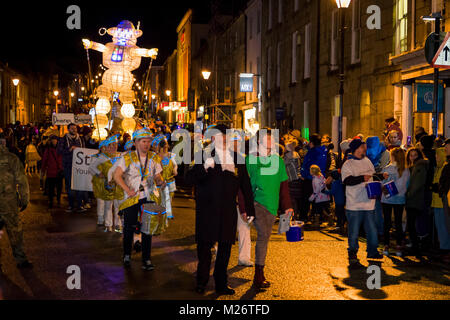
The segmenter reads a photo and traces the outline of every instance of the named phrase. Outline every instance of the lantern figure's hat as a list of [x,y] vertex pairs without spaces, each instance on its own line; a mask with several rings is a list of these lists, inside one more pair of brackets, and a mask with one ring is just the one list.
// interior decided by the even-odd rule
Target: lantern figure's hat
[[127,20],[123,20],[116,26],[118,27],[109,28],[107,31],[109,35],[113,36],[113,37],[118,35],[118,33],[122,33],[125,31],[129,33],[133,37],[137,38],[141,36],[142,36],[143,32],[140,30],[135,29],[133,23]]

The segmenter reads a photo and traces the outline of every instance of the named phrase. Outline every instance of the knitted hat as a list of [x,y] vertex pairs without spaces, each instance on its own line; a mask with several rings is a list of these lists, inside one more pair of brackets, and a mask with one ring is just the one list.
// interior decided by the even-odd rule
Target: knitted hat
[[350,147],[350,144],[351,140],[345,140],[340,143],[340,147],[343,152],[347,151]]
[[420,142],[424,149],[432,149],[434,144],[434,136],[430,135],[425,135],[420,138]]
[[366,143],[362,141],[362,140],[358,138],[359,139],[354,139],[351,141],[349,146],[351,153],[353,153],[362,145]]

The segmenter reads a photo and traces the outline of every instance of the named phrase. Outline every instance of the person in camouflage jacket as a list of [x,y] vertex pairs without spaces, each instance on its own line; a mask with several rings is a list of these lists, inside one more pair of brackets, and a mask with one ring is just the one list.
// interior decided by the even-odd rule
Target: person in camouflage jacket
[[17,268],[33,267],[27,258],[23,248],[23,231],[19,219],[19,211],[24,211],[28,205],[29,201],[29,187],[24,168],[18,157],[7,150],[6,145],[6,140],[0,138],[0,171],[3,175],[0,175],[0,219],[4,224],[10,243],[14,257],[17,263]]

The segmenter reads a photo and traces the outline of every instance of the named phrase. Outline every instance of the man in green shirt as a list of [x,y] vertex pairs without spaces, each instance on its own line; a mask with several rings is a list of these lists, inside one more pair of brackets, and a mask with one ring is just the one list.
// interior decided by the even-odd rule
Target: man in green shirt
[[270,283],[265,279],[263,270],[267,253],[267,249],[269,240],[279,207],[286,213],[293,214],[292,204],[289,196],[288,185],[288,177],[283,159],[275,152],[275,141],[270,128],[258,131],[256,137],[259,144],[256,152],[250,154],[246,159],[246,165],[250,180],[255,201],[255,217],[254,224],[257,231],[257,238],[255,252],[255,273],[253,286],[258,289],[270,287]]

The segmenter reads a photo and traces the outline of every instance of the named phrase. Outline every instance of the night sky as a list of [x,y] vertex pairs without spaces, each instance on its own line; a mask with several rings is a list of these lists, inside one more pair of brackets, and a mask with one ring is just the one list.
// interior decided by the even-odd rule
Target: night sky
[[[44,71],[54,65],[58,66],[58,72],[73,74],[87,71],[86,52],[83,48],[81,39],[85,38],[102,43],[110,42],[112,38],[107,34],[101,37],[97,31],[103,27],[107,28],[115,26],[122,20],[130,20],[136,27],[139,20],[143,36],[138,39],[137,46],[147,48],[159,48],[159,55],[152,65],[162,65],[166,59],[176,47],[177,36],[176,28],[184,15],[189,8],[193,8],[199,16],[209,21],[211,10],[211,0],[173,1],[169,0],[161,1],[148,0],[144,1],[100,1],[96,0],[86,1],[36,1],[32,3],[11,0],[6,8],[0,8],[0,15],[3,28],[0,50],[0,58],[2,62],[8,62],[10,66],[22,70]],[[80,6],[81,10],[81,30],[69,30],[66,26],[66,21],[70,15],[66,13],[67,7],[73,4]],[[101,53],[90,50],[92,66],[98,66],[101,61]],[[149,59],[144,59],[140,69],[141,73],[148,67]]]

